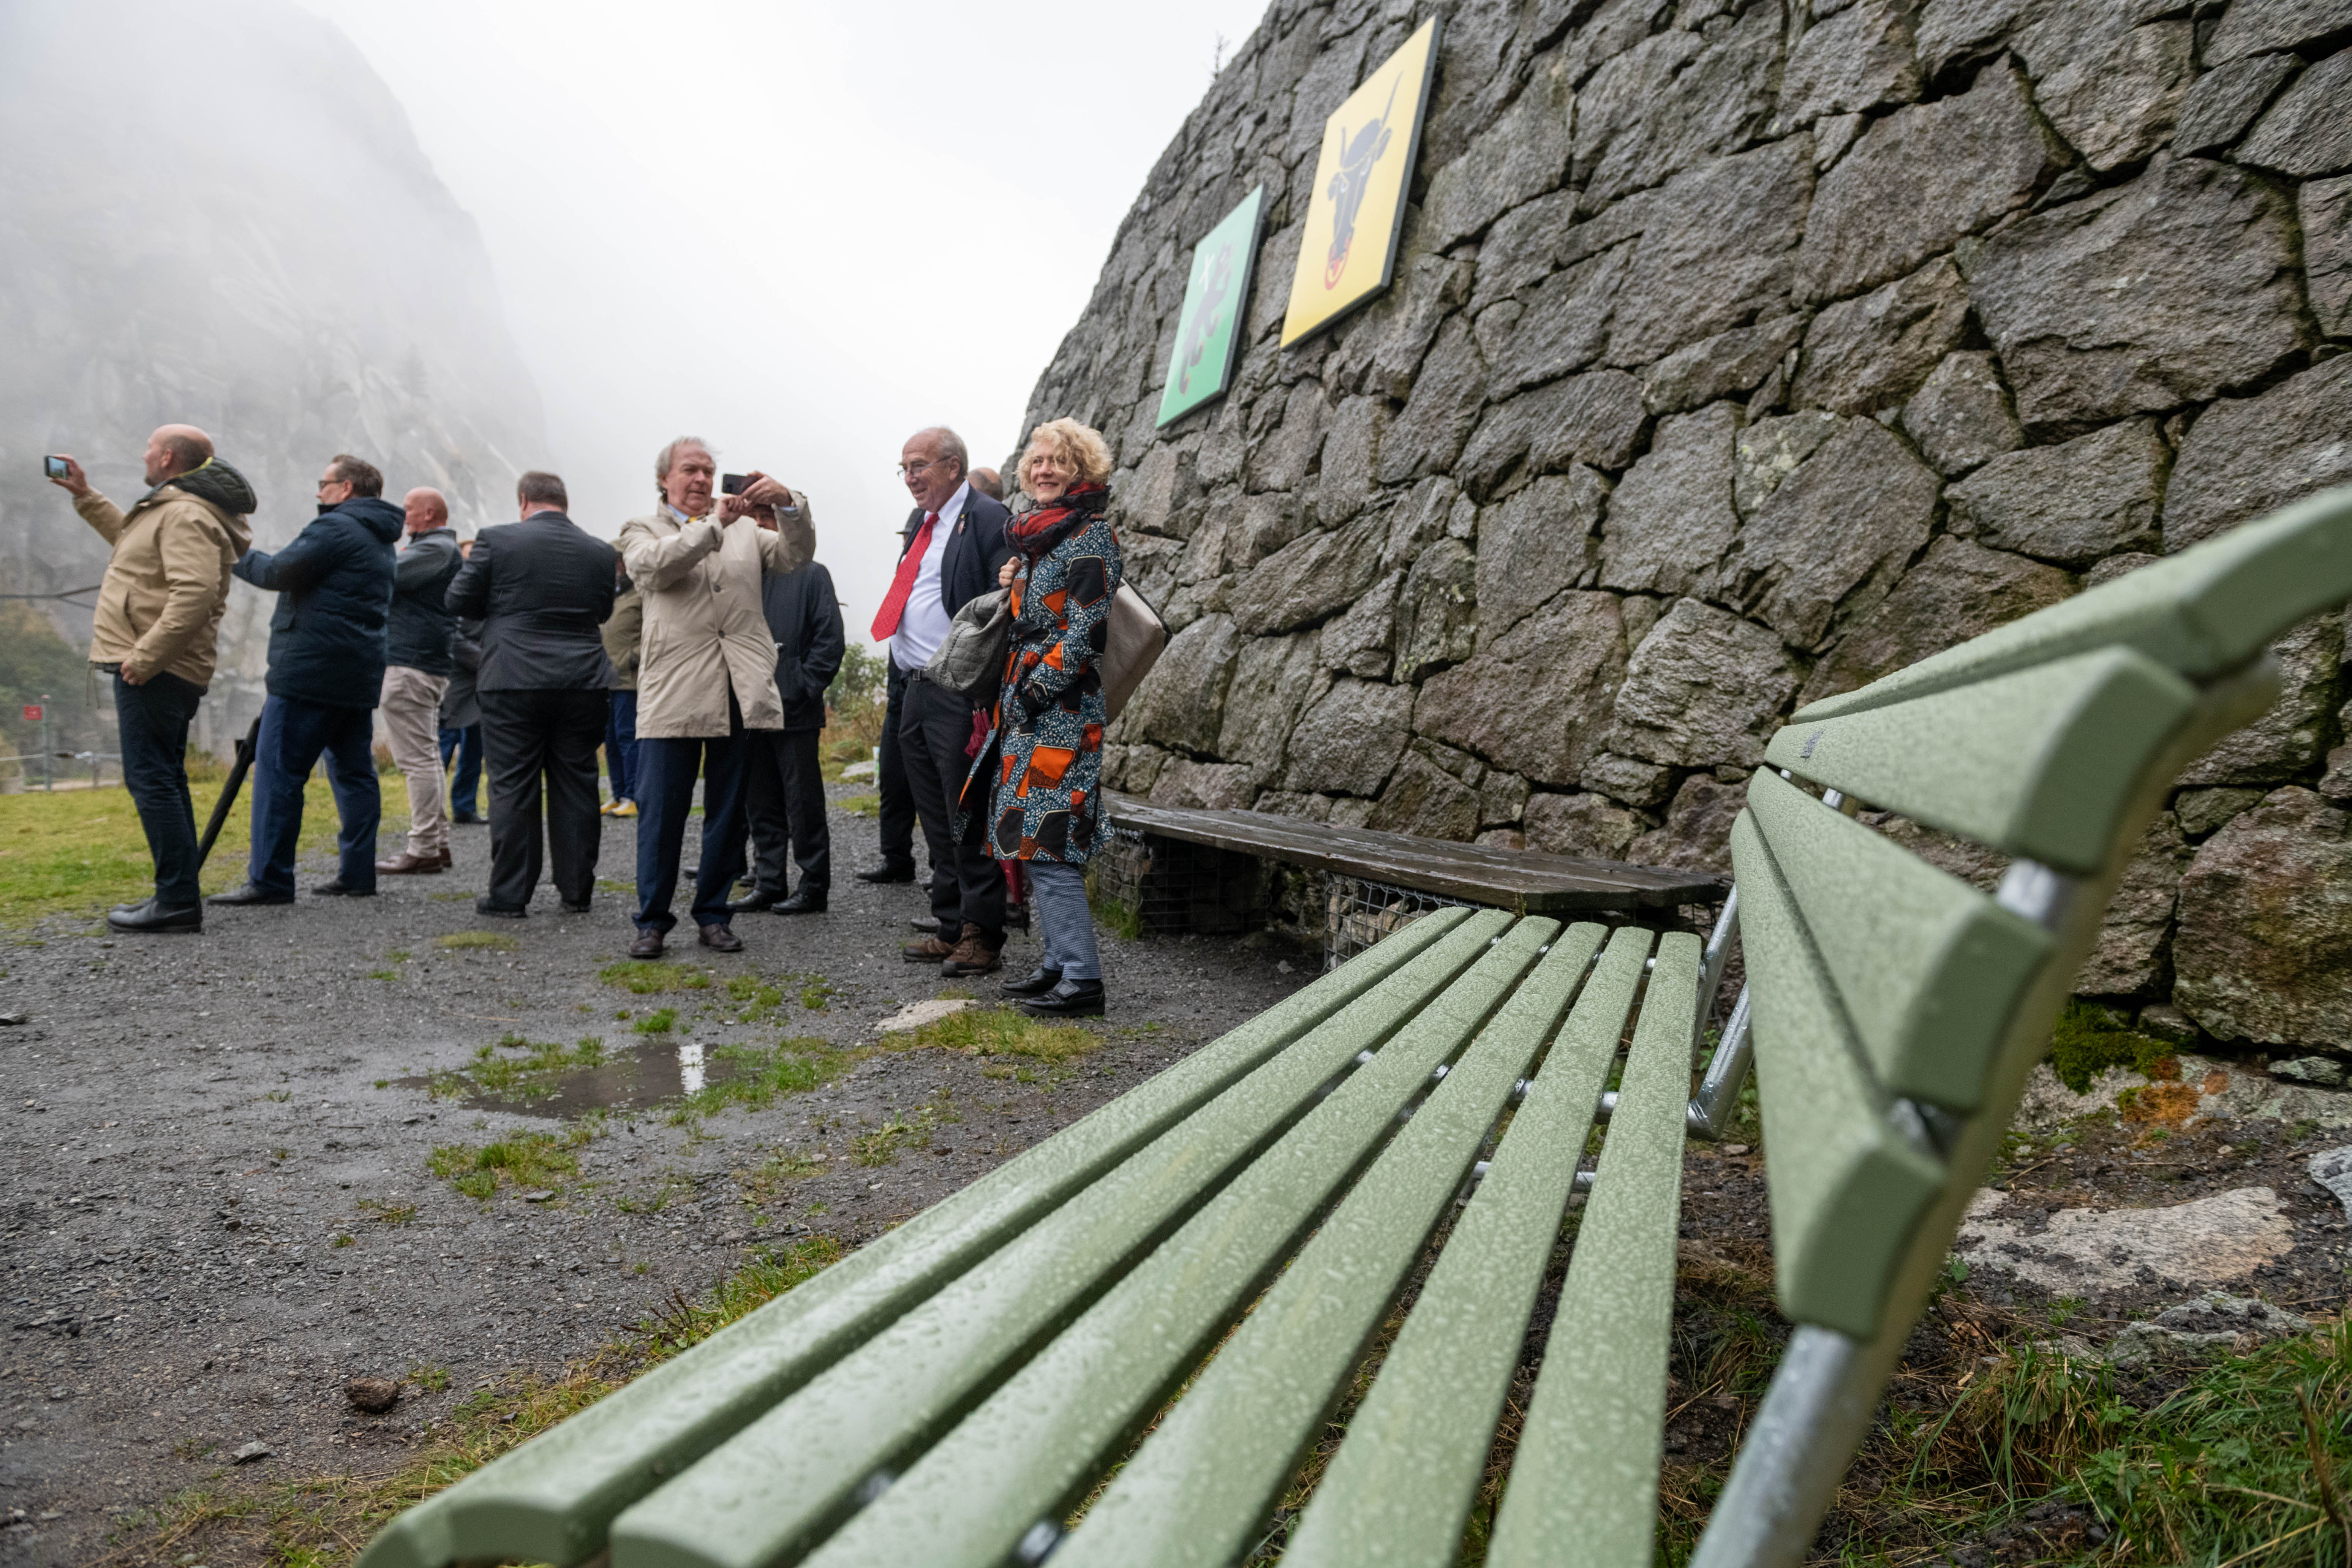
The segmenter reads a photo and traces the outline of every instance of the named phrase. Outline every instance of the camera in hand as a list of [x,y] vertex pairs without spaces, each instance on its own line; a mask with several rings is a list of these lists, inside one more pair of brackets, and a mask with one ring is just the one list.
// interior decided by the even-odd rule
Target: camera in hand
[[55,479],[69,478],[70,464],[68,458],[57,456],[44,456],[44,473],[46,478]]
[[744,493],[751,481],[748,475],[737,474],[726,474],[721,477],[721,490],[725,495],[739,496]]

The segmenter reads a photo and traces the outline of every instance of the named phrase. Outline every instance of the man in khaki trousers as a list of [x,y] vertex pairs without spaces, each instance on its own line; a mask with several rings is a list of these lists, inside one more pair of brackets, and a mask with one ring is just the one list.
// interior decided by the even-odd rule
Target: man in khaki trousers
[[404,534],[395,565],[394,594],[387,627],[387,661],[379,706],[393,758],[406,780],[411,825],[405,850],[375,865],[382,875],[436,874],[451,863],[438,738],[440,705],[456,667],[451,645],[457,616],[445,605],[445,593],[464,562],[444,498],[436,489],[417,488],[404,497]]

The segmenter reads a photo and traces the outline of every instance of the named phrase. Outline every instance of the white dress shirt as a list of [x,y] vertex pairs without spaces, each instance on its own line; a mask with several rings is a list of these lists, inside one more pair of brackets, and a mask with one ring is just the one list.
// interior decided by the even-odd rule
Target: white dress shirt
[[924,668],[943,642],[950,627],[950,616],[943,607],[941,584],[942,566],[946,545],[971,492],[968,482],[959,487],[941,507],[890,646],[892,660],[901,671],[911,672]]

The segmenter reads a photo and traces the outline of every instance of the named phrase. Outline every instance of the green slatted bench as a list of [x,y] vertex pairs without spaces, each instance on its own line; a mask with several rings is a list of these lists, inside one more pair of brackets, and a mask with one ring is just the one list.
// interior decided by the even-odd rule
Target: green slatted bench
[[[1685,1138],[1711,1135],[1753,1064],[1762,1111],[1779,1300],[1795,1331],[1697,1551],[1702,1568],[1802,1560],[2141,832],[2183,764],[2270,703],[2278,679],[2264,646],[2299,618],[2352,595],[2352,491],[2332,491],[1800,713],[1773,738],[1733,835],[1735,892],[1712,938],[1457,909],[1436,911],[703,1343],[394,1521],[361,1560],[370,1568],[520,1560],[635,1568],[881,1564],[1223,1564],[1245,1556],[1449,1211],[1437,1257],[1283,1552],[1287,1564],[1454,1563],[1546,1268],[1574,1194],[1589,1194],[1486,1557],[1491,1564],[1647,1563],[1654,1544]],[[2013,857],[1997,894],[1979,893],[1854,819],[1864,802]],[[1748,980],[1694,1095],[1694,1046],[1735,941]]]

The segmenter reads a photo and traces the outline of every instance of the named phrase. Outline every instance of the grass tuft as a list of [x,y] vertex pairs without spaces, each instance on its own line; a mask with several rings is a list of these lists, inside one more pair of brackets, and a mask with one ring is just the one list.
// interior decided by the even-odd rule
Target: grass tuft
[[[441,1099],[484,1093],[514,1100],[542,1100],[559,1092],[564,1074],[602,1066],[608,1060],[600,1037],[584,1037],[572,1048],[554,1042],[531,1042],[510,1034],[494,1045],[481,1046],[465,1068],[433,1075],[427,1085],[428,1095]],[[520,1058],[499,1056],[499,1047],[519,1047],[529,1053]]]
[[855,1061],[854,1054],[837,1050],[820,1038],[785,1038],[773,1047],[737,1045],[718,1046],[709,1055],[712,1065],[726,1064],[727,1069],[688,1096],[668,1120],[678,1126],[736,1105],[751,1110],[765,1109],[780,1098],[807,1092],[834,1080]]
[[1099,1049],[1104,1037],[1076,1025],[1052,1025],[1009,1008],[966,1008],[910,1031],[884,1036],[880,1048],[896,1051],[934,1047],[975,1056],[1016,1056],[1049,1064],[1064,1063]]
[[607,965],[596,973],[600,981],[640,995],[677,991],[709,989],[713,982],[709,972],[664,961],[625,960]]
[[559,1186],[564,1177],[577,1176],[579,1162],[563,1142],[550,1133],[532,1131],[515,1134],[479,1147],[460,1143],[436,1146],[428,1157],[427,1169],[464,1194],[487,1203],[499,1188],[510,1185],[544,1190]]
[[436,946],[446,950],[488,950],[501,952],[514,952],[520,949],[520,940],[509,933],[481,931],[465,931],[443,934],[435,939]]

